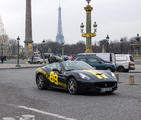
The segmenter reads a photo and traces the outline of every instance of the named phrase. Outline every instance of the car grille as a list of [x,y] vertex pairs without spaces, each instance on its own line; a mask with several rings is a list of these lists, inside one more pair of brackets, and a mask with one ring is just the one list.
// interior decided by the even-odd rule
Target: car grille
[[97,82],[99,83],[95,83],[95,87],[102,88],[112,87],[116,86],[116,82]]

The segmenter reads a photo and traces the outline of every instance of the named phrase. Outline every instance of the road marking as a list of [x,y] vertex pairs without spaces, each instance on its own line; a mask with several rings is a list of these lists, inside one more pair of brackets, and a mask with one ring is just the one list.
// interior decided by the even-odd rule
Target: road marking
[[52,116],[58,118],[65,120],[77,120],[73,118],[68,118],[68,117],[57,114],[47,112],[43,111],[37,109],[24,106],[16,106],[19,108],[23,109],[28,110],[39,113],[46,115]]

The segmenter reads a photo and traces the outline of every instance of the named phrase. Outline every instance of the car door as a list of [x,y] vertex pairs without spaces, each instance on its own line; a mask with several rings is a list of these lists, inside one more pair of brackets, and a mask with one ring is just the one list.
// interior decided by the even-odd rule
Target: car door
[[51,73],[50,74],[50,81],[54,84],[52,85],[59,86],[65,88],[66,88],[66,83],[65,85],[66,81],[65,77],[62,71],[62,69],[60,63],[52,63],[51,69],[52,69]]
[[105,70],[106,68],[105,67],[105,63],[99,59],[95,57],[88,56],[87,59],[87,61],[86,62],[93,67],[96,67],[96,69],[101,70]]

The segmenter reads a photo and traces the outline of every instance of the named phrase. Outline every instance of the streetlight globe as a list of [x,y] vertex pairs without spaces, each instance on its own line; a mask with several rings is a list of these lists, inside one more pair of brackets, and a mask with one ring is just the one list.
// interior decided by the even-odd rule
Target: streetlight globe
[[45,40],[43,40],[42,43],[45,43]]
[[81,30],[81,33],[83,33],[84,29],[84,24],[82,22],[80,26]]
[[140,37],[138,33],[136,39],[138,41],[140,41]]
[[123,38],[122,39],[121,37],[120,42],[123,42]]
[[20,39],[18,35],[17,39],[19,42]]
[[109,35],[107,34],[106,38],[107,40],[110,39]]
[[96,26],[98,26],[96,22],[94,22],[93,27],[96,28],[98,27]]

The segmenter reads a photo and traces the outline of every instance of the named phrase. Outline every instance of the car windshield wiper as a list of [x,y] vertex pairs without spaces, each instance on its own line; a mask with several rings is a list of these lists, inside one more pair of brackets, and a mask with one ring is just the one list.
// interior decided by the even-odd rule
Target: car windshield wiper
[[71,71],[75,69],[68,69],[70,70],[65,70],[67,71]]

